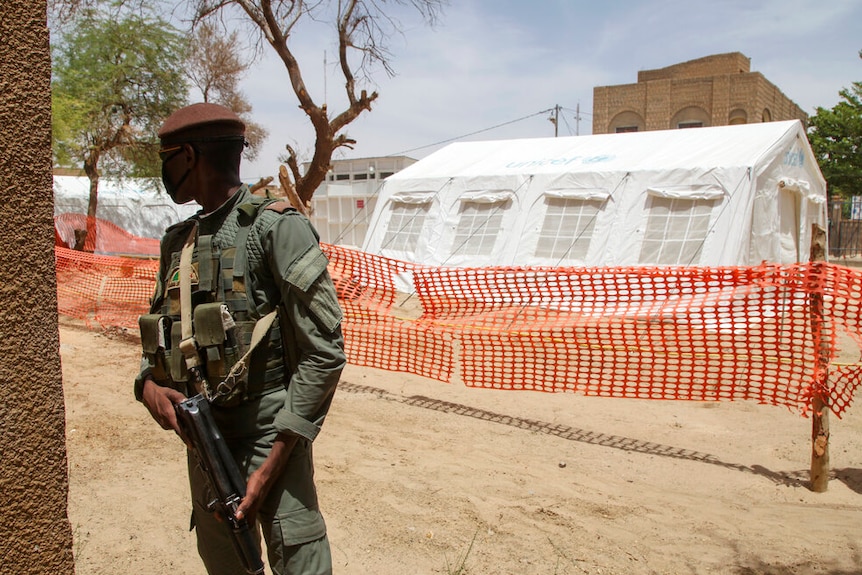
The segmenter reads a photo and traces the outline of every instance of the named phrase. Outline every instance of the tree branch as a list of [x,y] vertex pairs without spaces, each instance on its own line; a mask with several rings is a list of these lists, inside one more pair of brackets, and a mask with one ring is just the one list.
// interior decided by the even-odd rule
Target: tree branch
[[[300,108],[308,117],[316,134],[313,155],[304,175],[300,173],[297,155],[289,146],[286,163],[292,177],[295,190],[303,204],[307,204],[317,187],[323,182],[330,167],[333,151],[341,147],[352,148],[356,141],[341,132],[365,111],[370,111],[378,96],[376,91],[359,90],[356,82],[368,80],[368,72],[372,65],[381,65],[389,75],[394,74],[390,64],[391,56],[387,49],[387,41],[392,33],[401,32],[401,24],[391,16],[391,4],[414,7],[431,25],[445,0],[303,0],[196,0],[201,8],[208,8],[207,15],[231,3],[241,8],[284,64]],[[327,22],[334,27],[337,37],[339,71],[344,80],[344,89],[348,104],[346,109],[330,119],[326,104],[316,104],[305,83],[299,63],[289,43],[294,26],[307,19],[320,23]],[[358,54],[362,57],[359,64],[351,66],[350,58]]]
[[284,166],[280,166],[279,171],[279,180],[282,188],[290,204],[301,213],[307,216],[309,216],[311,212],[311,206],[310,202],[304,202],[298,195],[294,186],[288,177],[287,171]]
[[274,178],[271,176],[269,176],[265,178],[260,178],[259,181],[249,187],[251,193],[255,194],[254,193],[259,190],[266,187],[270,183],[271,183]]

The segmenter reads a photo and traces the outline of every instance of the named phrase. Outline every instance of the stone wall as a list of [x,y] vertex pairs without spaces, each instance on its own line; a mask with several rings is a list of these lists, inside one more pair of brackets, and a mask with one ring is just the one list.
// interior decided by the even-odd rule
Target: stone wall
[[0,117],[2,201],[0,207],[0,265],[4,278],[0,286],[0,443],[0,500],[4,517],[0,529],[0,574],[74,574],[71,530],[67,515],[68,480],[65,441],[64,403],[60,360],[53,247],[53,208],[51,152],[50,59],[45,0],[1,0],[0,7]]
[[749,123],[798,119],[806,124],[808,116],[793,102],[759,72],[750,72],[750,60],[740,52],[705,57],[660,69],[639,72],[638,83],[594,88],[593,104],[593,134],[613,133],[619,128],[632,128],[637,126],[639,130],[676,129],[680,122],[702,122],[703,126],[717,126],[735,123]]
[[750,72],[750,59],[739,52],[713,55],[700,58],[658,69],[639,71],[638,76],[638,82],[644,82],[661,79],[706,77],[717,75],[724,75]]

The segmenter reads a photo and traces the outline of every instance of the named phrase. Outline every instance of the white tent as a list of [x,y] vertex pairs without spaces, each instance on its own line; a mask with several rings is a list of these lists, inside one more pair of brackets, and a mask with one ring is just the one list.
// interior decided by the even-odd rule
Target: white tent
[[[146,181],[129,178],[121,181],[106,179],[100,179],[97,212],[97,218],[109,221],[135,236],[160,239],[167,227],[185,219],[199,210],[200,206],[194,202],[182,205],[176,205],[163,190],[160,182]],[[65,213],[86,214],[89,200],[89,179],[85,177],[69,176],[54,176],[54,216]]]
[[800,121],[791,121],[736,126],[554,138],[454,143],[389,177],[381,188],[363,248],[367,252],[428,265],[465,266],[532,265],[573,266],[688,265],[718,266],[755,265],[764,261],[787,263],[808,260],[812,222],[826,227],[826,187]]

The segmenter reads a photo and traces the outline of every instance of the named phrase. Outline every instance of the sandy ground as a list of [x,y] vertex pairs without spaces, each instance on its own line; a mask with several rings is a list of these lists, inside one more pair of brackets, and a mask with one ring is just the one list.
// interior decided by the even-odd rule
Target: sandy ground
[[[475,390],[403,374],[348,366],[323,432],[315,444],[319,493],[332,541],[335,572],[340,575],[485,574],[855,574],[862,573],[862,415],[858,403],[840,420],[832,417],[831,479],[827,493],[813,493],[807,488],[811,422],[785,408],[747,403],[701,403],[611,399],[526,392]],[[125,337],[88,331],[66,319],[61,324],[70,480],[69,512],[78,574],[203,574],[188,527],[189,511],[183,447],[173,433],[162,431],[132,397],[131,382],[138,366],[138,344]]]

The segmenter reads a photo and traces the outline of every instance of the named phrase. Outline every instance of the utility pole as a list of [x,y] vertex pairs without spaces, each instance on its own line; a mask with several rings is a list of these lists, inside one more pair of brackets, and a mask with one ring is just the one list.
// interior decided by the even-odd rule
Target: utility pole
[[579,136],[579,124],[581,119],[580,114],[580,104],[579,101],[576,107],[576,114],[575,118],[576,122],[576,136]]
[[558,137],[559,115],[561,108],[561,106],[557,104],[553,109],[554,115],[547,119],[555,126],[554,135],[555,138]]
[[556,104],[554,109],[555,113],[555,118],[554,122],[555,130],[555,138],[558,137],[559,127],[559,119],[560,105]]

